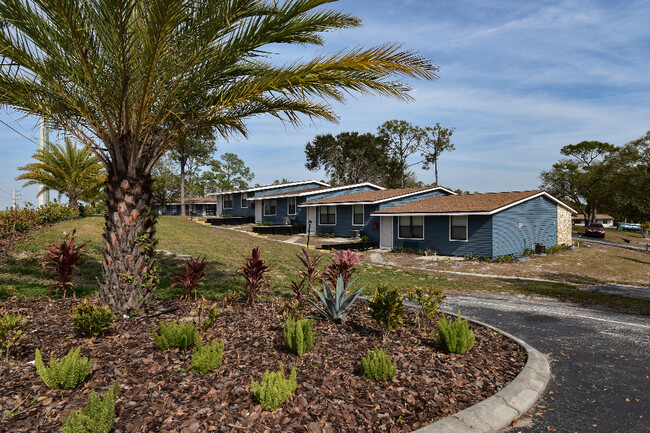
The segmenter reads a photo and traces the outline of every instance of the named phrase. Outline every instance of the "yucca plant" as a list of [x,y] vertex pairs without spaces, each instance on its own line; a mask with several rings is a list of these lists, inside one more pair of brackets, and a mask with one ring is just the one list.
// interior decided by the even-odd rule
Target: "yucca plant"
[[252,303],[252,302],[260,297],[260,292],[268,283],[268,281],[265,274],[270,271],[270,266],[265,264],[265,260],[261,259],[260,246],[253,248],[252,253],[250,258],[245,258],[244,263],[240,270],[245,279],[245,284],[244,289],[247,300]]
[[186,138],[212,131],[223,138],[247,134],[247,121],[266,113],[297,127],[305,118],[337,121],[331,102],[344,102],[349,93],[376,94],[409,101],[410,87],[401,79],[415,77],[435,80],[437,68],[416,52],[401,49],[398,44],[385,44],[367,48],[357,47],[293,61],[278,62],[275,53],[290,45],[323,46],[323,33],[361,26],[361,19],[337,10],[322,8],[329,0],[149,0],[113,0],[34,2],[29,0],[1,0],[0,5],[0,51],[11,68],[0,68],[0,105],[41,118],[88,146],[109,174],[105,187],[107,198],[100,300],[116,312],[140,311],[153,300],[153,288],[147,288],[147,274],[154,267],[155,257],[138,247],[143,236],[154,242],[156,225],[148,216],[153,204],[151,171],[157,161],[169,151],[181,145]]
[[50,292],[55,292],[61,290],[65,299],[68,289],[74,294],[74,285],[72,281],[72,272],[80,265],[84,253],[83,249],[89,241],[84,242],[77,244],[75,240],[76,228],[71,235],[66,235],[60,244],[51,244],[48,248],[47,255],[47,259],[45,263],[45,268],[52,271],[52,278],[58,282],[50,287]]
[[353,266],[364,257],[360,256],[348,249],[347,251],[343,252],[332,249],[333,258],[331,263],[326,266],[325,273],[325,279],[332,285],[337,284],[338,277],[341,276],[345,285],[349,283],[352,275],[357,269]]
[[320,315],[337,323],[345,321],[351,308],[363,291],[363,287],[350,295],[346,296],[346,293],[354,281],[348,284],[344,284],[343,276],[337,277],[335,293],[332,293],[327,281],[323,279],[323,284],[324,288],[322,293],[312,288],[320,304],[310,298],[308,301],[316,310]]
[[196,260],[192,257],[185,261],[180,267],[181,269],[170,279],[174,282],[169,287],[183,286],[186,292],[184,296],[189,299],[193,292],[194,294],[194,299],[198,300],[198,286],[203,284],[202,280],[205,278],[206,257],[199,256]]

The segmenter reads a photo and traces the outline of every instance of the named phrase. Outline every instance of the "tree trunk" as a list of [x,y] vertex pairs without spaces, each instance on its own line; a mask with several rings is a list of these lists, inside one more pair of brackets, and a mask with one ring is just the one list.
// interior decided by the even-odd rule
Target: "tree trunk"
[[181,212],[181,216],[186,216],[185,207],[185,165],[181,160],[180,167],[180,194]]
[[438,180],[438,170],[437,157],[434,161],[435,177],[435,185],[437,186],[439,185]]
[[100,284],[99,297],[101,301],[109,305],[114,312],[121,315],[125,313],[132,316],[142,314],[151,306],[155,289],[158,281],[157,270],[155,266],[155,217],[153,213],[152,178],[148,175],[142,175],[137,178],[111,178],[106,183],[107,201],[107,212],[104,235],[105,247],[102,269],[103,280]]

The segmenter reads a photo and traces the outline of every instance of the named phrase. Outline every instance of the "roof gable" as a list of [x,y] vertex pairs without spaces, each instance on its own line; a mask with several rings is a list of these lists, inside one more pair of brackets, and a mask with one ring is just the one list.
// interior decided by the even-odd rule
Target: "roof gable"
[[259,195],[249,198],[249,200],[256,200],[286,197],[297,196],[306,196],[329,192],[340,191],[360,187],[368,187],[377,190],[383,190],[386,188],[367,182],[357,184],[338,186],[325,186],[287,191],[277,192],[264,195]]
[[319,181],[315,180],[307,180],[303,181],[290,182],[283,184],[272,184],[255,187],[233,190],[221,191],[205,194],[208,196],[213,196],[227,194],[249,192],[254,192],[275,189],[283,189],[295,187],[303,185],[313,184],[317,187],[329,187],[330,185],[324,182]]

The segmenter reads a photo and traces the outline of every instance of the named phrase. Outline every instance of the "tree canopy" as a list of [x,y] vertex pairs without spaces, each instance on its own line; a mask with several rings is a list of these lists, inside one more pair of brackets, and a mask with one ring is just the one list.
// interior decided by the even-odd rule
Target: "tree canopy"
[[254,174],[236,154],[227,152],[220,156],[220,160],[212,159],[209,162],[208,169],[202,174],[201,179],[202,186],[205,191],[212,192],[221,190],[224,191],[236,189],[242,189],[248,187],[249,182],[254,178]]

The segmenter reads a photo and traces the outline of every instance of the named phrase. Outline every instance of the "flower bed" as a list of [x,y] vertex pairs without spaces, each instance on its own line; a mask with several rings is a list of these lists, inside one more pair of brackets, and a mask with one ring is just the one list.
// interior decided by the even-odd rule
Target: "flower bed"
[[[116,402],[115,432],[210,431],[260,431],[310,432],[327,430],[345,432],[372,431],[408,432],[463,409],[495,393],[510,382],[525,364],[525,357],[515,343],[491,330],[471,325],[476,336],[476,345],[464,355],[447,353],[418,331],[414,311],[407,310],[403,325],[381,342],[380,331],[368,317],[365,302],[356,306],[347,323],[339,324],[317,320],[313,326],[316,342],[312,350],[299,358],[286,347],[277,302],[222,305],[220,317],[212,328],[200,334],[204,344],[216,339],[226,340],[222,366],[203,377],[190,372],[192,350],[161,351],[155,347],[151,332],[158,329],[158,320],[184,320],[189,316],[193,303],[166,299],[164,307],[179,309],[158,318],[118,320],[104,338],[84,339],[74,335],[69,317],[73,300],[63,300],[19,300],[8,302],[6,307],[23,315],[29,322],[28,329],[14,350],[11,364],[0,363],[0,375],[3,379],[0,409],[10,414],[0,420],[0,431],[25,432],[59,432],[62,417],[83,407],[91,389],[103,394],[119,379],[122,385]],[[71,391],[51,390],[44,385],[31,362],[38,347],[46,360],[51,356],[59,358],[77,346],[93,362],[90,376],[82,385]],[[297,389],[290,399],[273,412],[263,410],[250,391],[251,378],[260,381],[265,370],[276,371],[283,363],[286,371],[297,367]],[[390,355],[397,369],[396,377],[386,382],[375,382],[360,374],[359,361],[376,347],[381,347]]]

